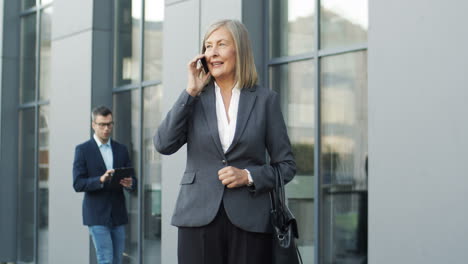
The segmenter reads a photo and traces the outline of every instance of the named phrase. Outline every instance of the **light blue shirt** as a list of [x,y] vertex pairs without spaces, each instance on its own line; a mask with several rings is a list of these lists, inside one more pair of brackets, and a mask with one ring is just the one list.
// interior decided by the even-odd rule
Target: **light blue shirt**
[[113,169],[113,156],[111,144],[110,145],[111,140],[110,137],[106,144],[101,143],[101,142],[96,135],[96,134],[93,135],[94,139],[96,142],[98,146],[102,157],[106,166],[107,171],[108,170]]

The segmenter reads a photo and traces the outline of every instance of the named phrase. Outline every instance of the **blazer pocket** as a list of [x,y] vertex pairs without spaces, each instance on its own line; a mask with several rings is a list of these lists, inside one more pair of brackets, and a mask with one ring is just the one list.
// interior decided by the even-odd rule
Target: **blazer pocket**
[[180,183],[182,185],[193,184],[193,181],[194,183],[196,173],[194,172],[185,172]]

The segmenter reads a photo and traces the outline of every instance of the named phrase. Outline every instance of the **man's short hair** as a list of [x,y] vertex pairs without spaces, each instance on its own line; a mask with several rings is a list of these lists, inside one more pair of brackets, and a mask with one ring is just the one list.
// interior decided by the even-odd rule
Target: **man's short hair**
[[96,117],[99,115],[104,117],[110,115],[108,114],[112,115],[112,112],[108,107],[104,106],[100,105],[102,106],[95,107],[92,111],[92,121],[95,121]]

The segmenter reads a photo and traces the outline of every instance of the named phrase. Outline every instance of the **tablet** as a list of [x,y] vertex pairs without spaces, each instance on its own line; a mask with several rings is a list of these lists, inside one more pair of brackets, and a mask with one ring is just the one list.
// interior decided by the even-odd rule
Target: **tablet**
[[122,168],[118,168],[114,169],[114,174],[113,172],[110,184],[112,188],[116,188],[121,187],[123,186],[119,184],[121,179],[130,177],[134,175],[134,169],[131,167],[126,167]]

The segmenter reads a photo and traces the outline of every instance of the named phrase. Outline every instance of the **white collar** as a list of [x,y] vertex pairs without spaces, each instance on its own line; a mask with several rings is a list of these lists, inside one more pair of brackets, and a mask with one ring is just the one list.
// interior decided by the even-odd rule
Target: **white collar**
[[110,141],[111,143],[111,138],[109,138],[109,140],[105,144],[100,141],[96,134],[94,134],[93,137],[96,142],[99,148],[100,147],[103,145],[106,145],[110,147],[111,147]]
[[[241,89],[239,87],[237,81],[236,83],[232,89],[233,94],[234,93],[238,93],[236,94],[240,93]],[[221,89],[215,81],[214,83],[216,91],[216,92],[220,92],[221,90]]]

